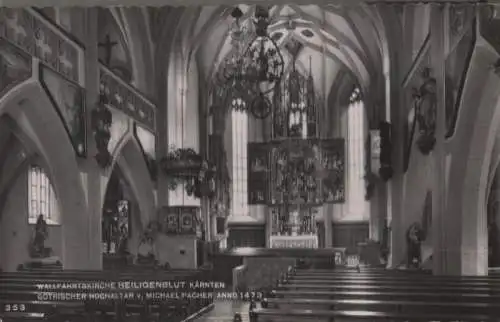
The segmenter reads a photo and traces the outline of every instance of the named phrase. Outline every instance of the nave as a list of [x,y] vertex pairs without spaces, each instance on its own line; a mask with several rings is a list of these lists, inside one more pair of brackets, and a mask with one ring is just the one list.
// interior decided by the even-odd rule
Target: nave
[[[497,276],[492,275],[500,264],[500,75],[499,6],[486,3],[448,4],[398,4],[358,3],[353,5],[274,3],[265,7],[256,0],[237,5],[220,4],[152,7],[0,7],[0,281],[1,319],[8,321],[44,320],[61,321],[153,321],[234,320],[237,312],[244,321],[365,320],[479,321],[498,320]],[[211,299],[218,292],[236,292],[234,299]],[[153,293],[139,285],[146,281],[160,283]],[[186,294],[169,294],[170,283]],[[124,287],[98,286],[112,281]],[[206,294],[197,300],[188,294]],[[191,281],[206,282],[187,286]]]
[[[145,321],[248,322],[294,322],[318,320],[323,321],[474,321],[497,321],[500,317],[500,286],[498,275],[482,276],[436,276],[423,271],[393,270],[362,265],[319,268],[314,261],[302,258],[284,270],[272,272],[280,278],[258,290],[238,290],[247,298],[199,300],[181,298],[166,300],[146,299],[148,290],[134,286],[119,290],[106,288],[100,290],[100,298],[90,298],[95,290],[78,288],[62,290],[53,285],[57,283],[76,283],[106,281],[172,281],[207,280],[211,278],[209,270],[194,271],[182,270],[159,270],[151,271],[132,269],[119,271],[59,271],[44,269],[33,269],[12,273],[0,273],[0,282],[2,289],[0,301],[4,309],[2,316],[3,321],[23,321],[34,320],[78,322],[83,321],[99,322],[104,321]],[[206,287],[192,288],[188,291],[218,293],[232,291]],[[119,292],[126,294],[123,298],[103,297],[104,295]],[[82,294],[87,294],[87,298],[81,298]],[[47,286],[40,288],[42,282]],[[4,311],[9,306],[9,312]]]

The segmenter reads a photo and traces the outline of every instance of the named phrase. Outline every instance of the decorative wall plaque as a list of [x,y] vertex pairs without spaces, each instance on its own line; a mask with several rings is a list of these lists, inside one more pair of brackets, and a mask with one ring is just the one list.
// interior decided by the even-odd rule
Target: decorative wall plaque
[[196,235],[196,231],[198,223],[197,215],[199,210],[199,207],[183,206],[175,206],[171,207],[163,207],[160,213],[159,221],[162,227],[162,233],[169,235]]
[[147,99],[135,89],[117,76],[102,64],[100,67],[100,84],[109,100],[109,105],[123,112],[149,130],[154,132],[156,127],[155,122],[156,106]]
[[73,41],[62,31],[31,8],[5,8],[0,8],[0,38],[3,38],[12,43],[30,55],[38,58],[46,65],[58,73],[76,83],[81,84],[79,68],[83,57],[83,49]]
[[2,96],[15,86],[28,79],[32,76],[32,58],[5,40],[1,39],[0,40],[0,97]]

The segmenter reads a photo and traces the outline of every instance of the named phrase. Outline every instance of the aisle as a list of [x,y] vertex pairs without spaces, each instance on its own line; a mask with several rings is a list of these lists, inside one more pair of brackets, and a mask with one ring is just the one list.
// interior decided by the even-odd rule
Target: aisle
[[249,315],[248,315],[250,303],[246,302],[226,301],[218,301],[212,310],[206,314],[193,321],[196,322],[232,322],[235,314],[239,312],[242,316],[242,322],[249,322]]

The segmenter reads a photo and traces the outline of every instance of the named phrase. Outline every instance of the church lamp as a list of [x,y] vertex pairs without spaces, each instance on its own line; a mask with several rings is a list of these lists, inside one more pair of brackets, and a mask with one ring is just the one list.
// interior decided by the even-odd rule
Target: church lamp
[[274,92],[274,88],[279,85],[284,73],[284,59],[276,42],[270,37],[267,30],[270,23],[269,11],[262,6],[257,6],[252,22],[254,28],[247,28],[241,25],[240,20],[243,15],[240,9],[236,7],[231,14],[234,19],[232,27],[230,31],[234,46],[232,54],[224,60],[215,81],[219,85],[225,87],[227,91],[231,93],[230,98],[241,98],[246,104],[240,104],[237,108],[245,107],[245,110],[249,110],[256,118],[263,119],[270,115],[272,105],[269,97]]

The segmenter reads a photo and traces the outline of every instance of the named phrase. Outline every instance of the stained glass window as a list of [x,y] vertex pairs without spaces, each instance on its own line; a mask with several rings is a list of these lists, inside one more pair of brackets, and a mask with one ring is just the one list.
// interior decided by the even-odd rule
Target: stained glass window
[[56,225],[61,224],[60,213],[56,196],[52,185],[49,178],[44,169],[38,166],[31,166],[28,178],[28,188],[29,192],[28,197],[28,211],[29,215],[28,219],[30,224],[35,224],[39,215],[42,214],[48,225],[49,224]]

